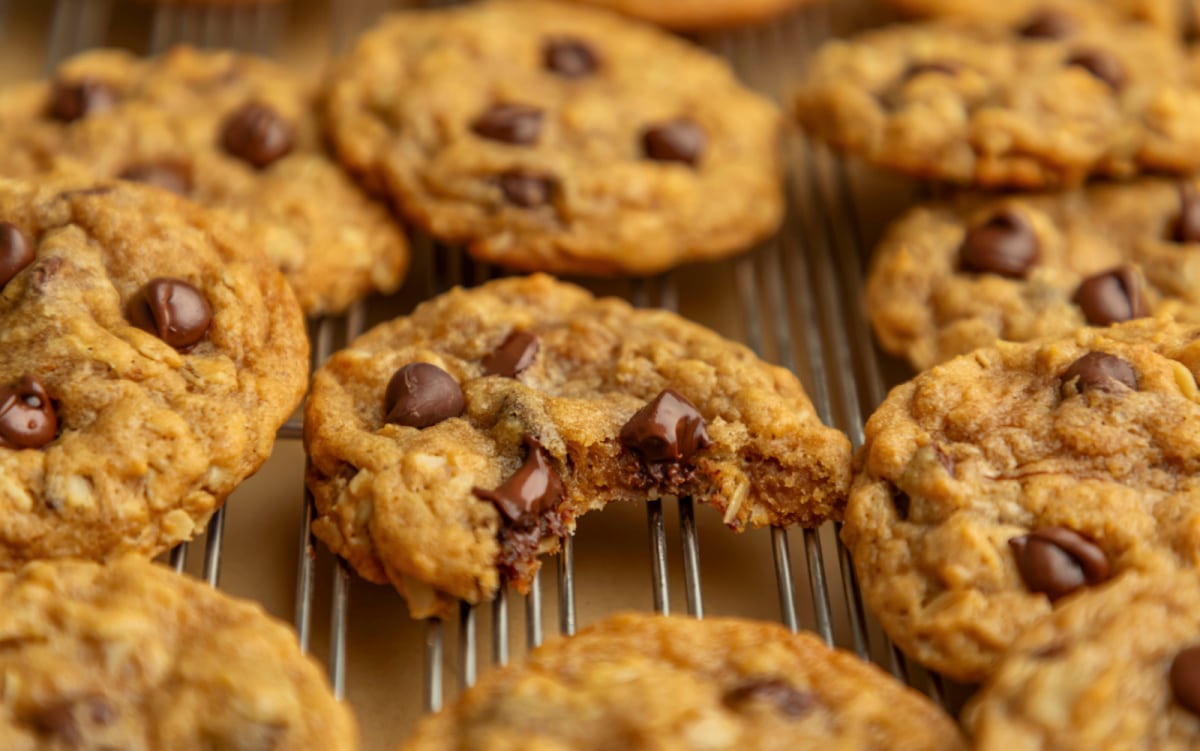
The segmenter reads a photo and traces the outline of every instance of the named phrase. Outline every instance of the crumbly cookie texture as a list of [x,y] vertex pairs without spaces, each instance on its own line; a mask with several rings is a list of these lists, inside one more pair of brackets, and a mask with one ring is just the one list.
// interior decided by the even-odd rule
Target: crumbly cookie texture
[[814,58],[795,98],[795,114],[811,136],[842,151],[858,155],[871,164],[919,177],[979,186],[1035,188],[1078,184],[1091,175],[1128,177],[1146,170],[1188,174],[1200,167],[1200,133],[1191,125],[1200,115],[1200,93],[1194,67],[1179,44],[1147,25],[1105,23],[1098,18],[1025,31],[996,24],[937,21],[894,26],[827,43]]
[[316,372],[305,412],[305,439],[311,462],[308,478],[318,512],[313,531],[369,580],[391,583],[405,595],[415,617],[452,612],[453,598],[474,602],[492,598],[503,577],[524,591],[537,568],[537,552],[553,551],[581,514],[616,501],[641,501],[666,495],[686,495],[715,506],[731,529],[796,523],[812,526],[840,515],[849,479],[849,444],[844,435],[821,424],[795,376],[758,360],[749,350],[666,311],[637,310],[618,299],[596,299],[580,288],[538,275],[496,281],[471,290],[456,289],[418,307],[412,316],[378,326],[334,356]]
[[687,30],[716,29],[764,22],[803,5],[810,4],[815,0],[577,0],[618,11],[624,14],[672,28]]
[[41,558],[77,557],[103,560],[128,551],[152,556],[196,535],[227,495],[268,457],[278,428],[297,405],[306,386],[308,348],[302,313],[283,276],[239,233],[204,209],[164,192],[128,183],[90,186],[0,180],[0,370],[0,570]]
[[60,751],[66,749],[121,749],[125,751],[211,751],[221,749],[244,751],[352,751],[358,747],[353,717],[334,698],[318,665],[299,650],[293,631],[268,616],[258,605],[233,599],[197,581],[146,561],[128,558],[107,566],[75,561],[37,562],[0,577],[0,673],[6,676],[0,702],[0,746],[9,751]]
[[599,751],[614,748],[712,751],[742,749],[766,751],[817,748],[869,751],[945,751],[966,748],[953,721],[920,694],[847,652],[830,648],[810,633],[793,634],[779,625],[732,619],[697,619],[619,613],[571,637],[555,639],[534,651],[523,662],[493,671],[440,714],[424,719],[400,751],[470,748],[485,751],[525,747]]
[[1099,185],[1066,193],[993,198],[973,197],[915,208],[892,226],[874,254],[867,280],[866,302],[875,331],[883,349],[906,358],[919,370],[1002,339],[1016,341],[1062,335],[1082,326],[1101,325],[1138,315],[1169,314],[1184,320],[1200,320],[1200,182],[1155,178],[1123,184]]
[[1045,20],[1048,16],[1061,14],[1071,18],[1092,19],[1098,18],[1113,22],[1141,21],[1172,34],[1181,34],[1186,21],[1183,12],[1190,3],[1177,0],[1012,0],[1002,3],[981,3],[968,0],[887,0],[887,4],[907,14],[920,17],[951,18],[1023,28]]
[[1153,318],[1103,329],[1083,329],[1067,337],[1023,344],[1001,343],[939,365],[894,390],[867,423],[865,445],[858,457],[842,535],[852,555],[866,602],[898,645],[919,662],[963,681],[981,681],[1022,631],[1078,593],[1121,573],[1194,562],[1200,543],[1200,407],[1200,327]]
[[1108,749],[1179,751],[1195,748],[1200,739],[1200,582],[1195,573],[1162,573],[1155,576],[1131,576],[1071,603],[1033,627],[1019,639],[963,715],[979,751],[1005,751],[1018,748],[1033,751],[1080,751],[1103,748]]
[[120,50],[89,51],[65,61],[52,80],[0,90],[0,176],[31,177],[48,173],[138,180],[177,192],[219,212],[282,268],[307,313],[336,313],[370,291],[392,292],[401,282],[409,260],[407,241],[386,207],[372,200],[324,153],[317,128],[312,88],[278,65],[264,59],[226,51],[202,51],[180,46],[157,58],[142,59]]
[[742,251],[775,231],[782,217],[780,115],[769,101],[742,88],[724,61],[680,39],[600,10],[538,0],[496,0],[457,8],[395,14],[367,33],[335,67],[328,87],[325,110],[330,134],[343,163],[376,190],[390,194],[407,218],[442,241],[465,244],[477,258],[519,270],[590,274],[650,274],[686,261],[716,258]]

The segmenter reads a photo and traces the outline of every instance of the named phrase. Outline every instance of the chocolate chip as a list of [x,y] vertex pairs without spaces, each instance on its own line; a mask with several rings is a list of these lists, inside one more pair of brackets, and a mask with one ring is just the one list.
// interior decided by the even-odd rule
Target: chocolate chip
[[50,93],[49,112],[52,117],[63,122],[70,123],[91,114],[110,110],[115,106],[117,99],[116,92],[107,84],[99,80],[86,78],[78,81],[57,80]]
[[208,330],[212,316],[211,306],[199,289],[185,281],[160,277],[150,281],[130,303],[129,318],[134,325],[156,335],[169,345],[181,351],[187,351],[201,340]]
[[961,266],[966,271],[992,273],[1011,278],[1023,278],[1038,260],[1039,254],[1038,240],[1030,223],[1023,213],[1011,208],[1007,208],[990,217],[987,221],[968,230],[960,249]]
[[458,382],[448,373],[435,365],[423,363],[410,363],[398,369],[388,383],[385,396],[386,422],[416,428],[425,428],[452,417],[460,416],[465,408],[464,395]]
[[1020,28],[1019,33],[1024,37],[1034,39],[1056,40],[1065,38],[1075,33],[1078,27],[1077,21],[1072,17],[1054,9],[1046,9],[1035,14]]
[[34,283],[39,287],[43,287],[52,279],[56,276],[63,266],[63,262],[61,258],[57,256],[49,256],[32,269]]
[[898,517],[903,521],[907,521],[909,517],[911,505],[911,498],[907,493],[897,487],[891,486],[891,500]]
[[547,204],[551,201],[558,182],[552,177],[523,170],[515,169],[501,174],[498,179],[501,190],[509,203],[524,208],[536,208]]
[[1184,182],[1179,185],[1180,212],[1172,224],[1171,238],[1177,243],[1200,243],[1200,196],[1192,183]]
[[631,417],[621,430],[619,437],[622,445],[637,452],[644,462],[684,462],[711,444],[703,417],[691,402],[674,390],[668,388]]
[[1109,52],[1101,49],[1090,48],[1078,51],[1066,60],[1067,65],[1081,67],[1098,79],[1104,82],[1114,91],[1120,90],[1125,82],[1125,72],[1119,60]]
[[1169,672],[1169,679],[1176,702],[1194,714],[1200,715],[1200,645],[1186,648],[1179,652],[1173,660]]
[[1136,375],[1132,365],[1122,358],[1104,352],[1089,352],[1071,364],[1059,378],[1064,389],[1072,387],[1080,393],[1090,390],[1098,390],[1110,393],[1120,393],[1128,389],[1136,391],[1138,387]]
[[73,704],[69,702],[60,702],[38,710],[29,717],[29,722],[38,734],[52,739],[69,747],[79,747],[83,740],[81,732],[73,712]]
[[543,119],[543,112],[538,108],[524,104],[506,103],[494,105],[475,119],[471,125],[472,130],[478,135],[484,138],[514,145],[533,145],[539,140]]
[[1134,267],[1125,266],[1088,277],[1081,283],[1072,299],[1081,309],[1088,323],[1095,326],[1104,326],[1146,316],[1149,312],[1143,299],[1141,275]]
[[128,167],[119,174],[119,179],[150,185],[169,191],[182,196],[187,196],[192,190],[192,181],[190,171],[185,165],[171,162],[151,162],[135,164]]
[[34,260],[34,253],[30,242],[23,232],[13,224],[6,222],[0,222],[0,290],[20,272]]
[[653,125],[645,129],[642,134],[642,145],[645,156],[656,161],[679,162],[694,166],[698,163],[705,149],[707,138],[703,129],[693,119],[679,118]]
[[725,694],[723,703],[733,708],[752,702],[763,702],[772,705],[784,714],[794,718],[802,717],[811,711],[818,703],[816,698],[812,693],[795,688],[782,679],[772,678],[749,679]]
[[566,78],[579,78],[589,76],[599,68],[599,59],[589,44],[575,37],[551,37],[543,45],[543,62],[546,69]]
[[1029,591],[1047,594],[1051,600],[1057,600],[1085,586],[1098,584],[1109,578],[1110,568],[1107,558],[1099,547],[1073,530],[1063,527],[1047,527],[1009,540],[1020,573]]
[[935,457],[946,473],[952,477],[956,476],[956,464],[954,459],[940,446],[935,445]]
[[929,74],[939,74],[949,76],[955,76],[963,69],[964,65],[956,60],[932,60],[915,63],[909,66],[904,75],[905,80],[910,80],[920,75]]
[[53,441],[58,431],[58,422],[56,412],[46,389],[38,378],[26,375],[13,386],[0,387],[0,448],[17,449],[38,449]]
[[249,102],[228,116],[221,127],[221,144],[227,152],[260,169],[266,167],[290,153],[293,147],[293,128],[285,119],[269,106],[255,102]]
[[540,348],[539,340],[534,334],[524,331],[515,331],[508,335],[498,348],[482,360],[484,375],[497,375],[513,379],[532,364]]
[[479,498],[492,502],[510,522],[521,522],[556,508],[562,500],[565,488],[550,460],[550,456],[536,439],[528,435],[523,438],[529,451],[521,468],[494,491],[475,487],[472,492]]

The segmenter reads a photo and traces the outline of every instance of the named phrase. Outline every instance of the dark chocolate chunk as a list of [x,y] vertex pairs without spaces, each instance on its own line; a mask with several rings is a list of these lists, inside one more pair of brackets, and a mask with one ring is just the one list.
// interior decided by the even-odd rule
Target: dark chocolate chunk
[[120,173],[119,179],[151,185],[174,193],[186,197],[191,191],[193,185],[189,169],[183,164],[171,162],[150,162],[131,165]]
[[543,46],[543,62],[546,69],[566,78],[580,78],[589,76],[599,68],[599,59],[589,44],[578,38],[561,36],[548,39]]
[[58,422],[55,409],[44,385],[35,376],[25,376],[14,385],[0,387],[0,448],[17,449],[35,449],[43,447],[53,441],[58,431]]
[[260,169],[268,166],[290,153],[294,145],[293,129],[291,125],[271,107],[257,102],[250,102],[230,114],[221,126],[220,140],[223,148],[232,155]]
[[1088,323],[1097,326],[1104,326],[1146,316],[1150,313],[1144,301],[1141,274],[1134,267],[1124,266],[1086,278],[1081,284],[1072,299],[1081,308]]
[[1066,64],[1080,67],[1108,85],[1112,90],[1117,91],[1121,89],[1125,82],[1125,72],[1119,60],[1111,53],[1103,49],[1089,48],[1078,51],[1066,60]]
[[1075,33],[1078,27],[1077,20],[1059,10],[1047,9],[1034,14],[1020,29],[1020,35],[1032,39],[1057,40],[1065,38]]
[[78,747],[83,741],[82,734],[73,712],[73,704],[69,702],[60,702],[38,710],[30,718],[30,723],[39,735],[50,738],[68,747]]
[[1179,652],[1172,661],[1169,673],[1170,683],[1176,702],[1186,709],[1194,714],[1200,715],[1200,645],[1186,648]]
[[703,417],[691,402],[674,390],[667,389],[632,416],[622,428],[619,438],[624,446],[638,453],[644,462],[651,463],[664,462],[686,462],[697,453],[711,445]]
[[117,99],[116,92],[107,84],[99,80],[86,78],[76,81],[57,80],[50,93],[49,112],[52,117],[63,122],[70,123],[91,114],[110,110],[115,106]]
[[514,378],[533,364],[540,347],[537,336],[527,331],[515,331],[510,333],[497,349],[483,359],[484,375],[498,375],[503,377]]
[[465,408],[464,395],[458,382],[448,373],[435,365],[421,362],[406,365],[398,369],[387,385],[385,397],[386,422],[416,428],[425,428],[452,417],[460,416]]
[[475,119],[470,126],[474,133],[484,138],[509,144],[526,146],[534,144],[539,140],[543,121],[543,113],[539,108],[528,105],[515,103],[495,104]]
[[524,208],[537,208],[550,203],[558,182],[551,176],[534,173],[525,170],[515,169],[501,174],[498,178],[499,185],[507,201],[512,204]]
[[700,161],[706,147],[707,137],[701,126],[689,118],[678,118],[669,121],[653,125],[645,129],[642,134],[642,145],[645,156],[653,160],[668,162],[679,162],[694,166]]
[[1192,183],[1184,182],[1179,185],[1180,207],[1180,212],[1172,224],[1171,238],[1177,243],[1200,243],[1200,196]]
[[1064,389],[1072,387],[1080,393],[1090,390],[1098,390],[1110,393],[1121,393],[1127,389],[1136,391],[1138,387],[1136,375],[1132,365],[1122,358],[1104,352],[1090,352],[1073,362],[1061,375],[1060,380]]
[[891,486],[892,491],[891,494],[893,506],[899,518],[903,521],[907,521],[909,517],[911,506],[911,497],[904,491],[895,486]]
[[200,290],[185,281],[160,277],[150,281],[130,303],[128,312],[130,320],[134,325],[156,335],[169,345],[181,351],[187,351],[199,342],[207,333],[212,317],[212,308]]
[[777,678],[759,678],[748,680],[725,694],[723,703],[734,708],[750,702],[763,702],[772,705],[784,714],[794,718],[803,717],[817,705],[818,701],[812,693],[795,688],[785,681]]
[[1038,240],[1028,219],[1020,212],[1011,208],[1006,208],[984,222],[968,230],[960,249],[961,266],[964,270],[985,273],[992,273],[1011,278],[1023,278],[1036,263],[1039,256]]
[[32,246],[25,234],[16,226],[7,222],[0,222],[0,290],[20,272],[34,260],[34,254]]
[[1056,526],[1043,528],[1009,540],[1020,574],[1031,592],[1045,593],[1051,600],[1057,600],[1085,586],[1093,586],[1107,580],[1110,574],[1110,566],[1106,555],[1097,545],[1071,529]]
[[537,440],[531,436],[525,436],[524,441],[529,451],[521,468],[495,490],[488,490],[476,487],[472,490],[477,497],[494,503],[508,521],[514,523],[526,523],[531,518],[552,510],[560,504],[564,495],[564,486],[550,459],[549,455]]

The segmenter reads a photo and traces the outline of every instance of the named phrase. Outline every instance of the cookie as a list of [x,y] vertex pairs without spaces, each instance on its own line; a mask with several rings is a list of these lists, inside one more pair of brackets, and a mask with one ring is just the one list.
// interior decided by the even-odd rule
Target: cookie
[[1081,19],[1076,23],[1021,30],[993,24],[974,25],[947,21],[894,26],[827,43],[815,56],[795,98],[795,113],[810,136],[876,166],[923,178],[977,186],[1035,188],[1078,184],[1091,175],[1126,177],[1150,170],[1188,175],[1200,167],[1200,133],[1190,126],[1200,114],[1200,95],[1194,66],[1180,45],[1149,26]]
[[555,639],[534,651],[522,662],[493,671],[441,713],[424,719],[400,751],[431,751],[468,748],[484,751],[521,747],[567,749],[785,750],[814,748],[904,751],[965,749],[955,723],[923,696],[847,652],[830,648],[811,633],[794,634],[779,625],[727,618],[695,619],[626,613],[612,616],[572,637]]
[[1065,606],[1023,634],[963,715],[980,751],[1016,749],[1066,751],[1101,749],[1173,751],[1196,748],[1200,741],[1200,582],[1195,573],[1164,573],[1154,576],[1129,577]]
[[309,314],[336,313],[370,291],[390,292],[399,287],[410,257],[405,238],[385,207],[369,198],[321,149],[311,88],[279,65],[252,56],[179,47],[158,58],[144,59],[116,50],[89,51],[66,61],[58,68],[53,81],[22,85],[0,91],[0,176],[29,177],[55,172],[78,177],[120,178],[149,183],[184,195],[219,212],[280,266]]
[[749,350],[664,310],[636,310],[620,299],[597,299],[579,288],[541,275],[495,281],[471,290],[456,289],[418,307],[412,316],[380,325],[337,353],[316,372],[305,412],[305,440],[310,459],[308,483],[318,509],[312,530],[370,581],[394,584],[406,597],[415,617],[453,612],[453,597],[475,603],[493,597],[503,578],[524,592],[539,565],[537,555],[556,550],[559,536],[572,532],[577,516],[611,503],[680,495],[714,506],[731,529],[794,524],[813,526],[840,516],[849,480],[849,444],[844,435],[821,424],[799,382],[787,371],[759,361]]
[[865,302],[882,348],[906,358],[919,370],[1002,339],[1016,341],[1062,335],[1084,325],[1104,325],[1134,317],[1167,313],[1186,320],[1200,319],[1200,182],[1145,179],[1125,184],[1099,185],[1067,193],[993,198],[972,197],[918,207],[894,223],[877,249],[868,272]]
[[1113,23],[1144,22],[1170,34],[1180,34],[1186,21],[1182,13],[1189,1],[1170,0],[1012,0],[1002,3],[981,3],[968,0],[886,0],[888,4],[906,14],[919,17],[954,18],[983,23],[998,24],[1031,31],[1051,29],[1064,23],[1073,24],[1076,17],[1105,19]]
[[742,88],[725,62],[686,42],[603,11],[538,0],[496,1],[455,8],[393,15],[365,35],[335,67],[328,87],[325,111],[331,138],[343,163],[375,190],[389,194],[409,221],[446,243],[463,244],[478,259],[519,270],[587,274],[651,274],[686,261],[717,258],[742,251],[775,232],[782,216],[780,118],[772,103]]
[[61,749],[209,751],[223,749],[246,751],[352,751],[358,747],[354,722],[348,710],[335,700],[318,665],[300,652],[294,633],[255,604],[233,599],[195,580],[150,563],[128,557],[107,567],[80,561],[38,562],[0,576],[0,673],[6,677],[0,704],[0,746],[9,751],[57,751]]
[[857,460],[842,536],[852,555],[865,601],[897,645],[917,661],[966,683],[983,679],[1021,632],[1065,602],[1120,573],[1196,563],[1200,543],[1200,363],[1200,327],[1149,318],[1104,329],[1083,329],[1063,338],[1021,344],[1001,343],[939,365],[894,390],[867,423],[865,444]]
[[128,551],[153,556],[198,534],[229,493],[267,459],[278,428],[300,401],[306,385],[308,348],[303,316],[283,276],[241,235],[216,216],[167,192],[128,183],[81,187],[0,179],[0,370],[0,570],[39,558],[77,557],[104,560]]
[[587,3],[608,8],[627,15],[671,28],[685,30],[716,29],[762,23],[803,5],[810,4],[813,0],[579,0]]

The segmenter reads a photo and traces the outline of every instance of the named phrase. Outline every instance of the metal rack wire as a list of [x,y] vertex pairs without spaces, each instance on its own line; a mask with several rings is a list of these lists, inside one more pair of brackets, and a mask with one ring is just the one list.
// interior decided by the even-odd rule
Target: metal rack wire
[[[732,287],[746,344],[757,354],[803,376],[821,420],[847,432],[855,449],[862,444],[865,411],[883,399],[885,384],[864,316],[859,307],[864,242],[850,178],[839,160],[798,140],[790,144],[787,218],[778,236],[735,262]],[[926,691],[938,702],[945,702],[943,681],[909,665],[866,615],[847,552],[840,542],[838,524],[815,530],[770,529],[772,568],[777,587],[780,619],[792,631],[809,626],[828,643],[839,643],[867,660],[873,656],[899,678]],[[424,629],[424,707],[429,712],[441,707],[448,684],[445,673],[452,668],[459,688],[474,683],[485,647],[477,637],[479,609],[490,610],[490,665],[508,662],[512,594],[502,587],[495,601],[485,606],[461,605],[456,625],[430,619]],[[154,9],[147,49],[158,52],[179,41],[268,53],[284,33],[287,3],[221,9],[167,5]],[[793,58],[797,49],[812,49],[829,34],[828,11],[812,10],[793,22],[702,40],[733,63],[744,80],[769,92],[781,91],[781,71],[764,66],[763,60]],[[48,47],[47,66],[83,48],[103,42],[113,0],[57,0]],[[577,625],[573,539],[567,536],[554,562],[558,595],[552,607],[543,602],[540,574],[523,600],[526,646],[530,649],[543,641],[543,612],[555,607],[558,633],[573,634]],[[311,647],[318,560],[311,532],[312,502],[306,495],[299,535],[294,621],[303,650]],[[352,576],[340,563],[333,563],[328,666],[336,695],[344,697],[347,677],[346,649]],[[454,285],[479,283],[497,274],[497,269],[472,262],[455,249],[435,247],[426,237],[415,240],[415,253],[436,254],[438,265],[430,264],[424,290],[429,297]],[[704,617],[700,545],[691,498],[679,498],[677,504],[686,613]],[[670,611],[669,548],[662,500],[646,503],[652,607],[661,614]],[[365,307],[359,303],[342,317],[310,322],[313,368],[365,329]],[[331,0],[335,8],[329,44],[339,50],[390,5],[386,0]],[[679,288],[675,274],[629,282],[627,294],[635,305],[679,309]],[[219,584],[225,516],[224,508],[212,517],[205,540],[203,575],[211,585]],[[794,536],[803,547],[808,591],[798,590],[790,553]],[[447,668],[447,625],[455,625],[457,665]],[[298,417],[280,430],[280,439],[297,440],[303,434]],[[189,551],[185,543],[170,553],[170,564],[183,571]],[[801,597],[811,605],[812,623],[801,623],[798,605]],[[845,612],[835,610],[833,591]]]

